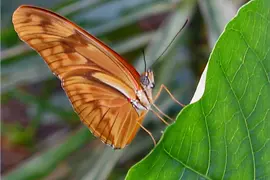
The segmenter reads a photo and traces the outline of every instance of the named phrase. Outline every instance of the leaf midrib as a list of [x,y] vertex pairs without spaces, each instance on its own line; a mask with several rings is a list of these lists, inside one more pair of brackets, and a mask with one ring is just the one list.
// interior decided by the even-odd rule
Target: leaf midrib
[[[243,108],[242,110],[241,105],[238,98],[237,97],[235,92],[232,87],[231,83],[226,75],[226,72],[225,74],[223,67],[222,69],[222,64],[220,64],[221,61],[219,61],[219,66],[220,70],[221,68],[222,74],[225,78],[236,101],[238,105],[238,107],[244,120],[245,125],[248,138],[250,149],[252,156],[253,172],[253,179],[255,179],[255,173],[256,175],[255,168],[255,159],[254,152],[252,144],[252,142],[248,126],[246,117],[245,116],[243,112]],[[250,49],[252,49],[248,46],[247,44],[247,48]],[[220,55],[218,52],[218,56],[220,57]],[[254,53],[253,51],[250,52]],[[244,37],[243,38],[244,40]]]

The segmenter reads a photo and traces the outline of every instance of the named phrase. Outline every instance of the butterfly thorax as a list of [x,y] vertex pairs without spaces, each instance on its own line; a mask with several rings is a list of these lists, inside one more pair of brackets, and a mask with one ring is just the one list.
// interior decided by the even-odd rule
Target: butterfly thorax
[[136,93],[137,98],[136,100],[132,100],[131,102],[136,109],[139,110],[148,110],[151,108],[152,100],[153,102],[152,95],[152,91],[155,86],[154,79],[153,71],[149,69],[140,76],[140,81],[142,89],[137,90]]

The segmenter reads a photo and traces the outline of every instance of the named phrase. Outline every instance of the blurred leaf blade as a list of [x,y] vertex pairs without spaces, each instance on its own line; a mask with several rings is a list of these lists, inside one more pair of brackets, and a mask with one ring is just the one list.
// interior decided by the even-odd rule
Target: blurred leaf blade
[[213,0],[199,0],[198,2],[204,18],[207,24],[208,34],[209,32],[208,37],[210,44],[211,48],[213,48],[215,44],[215,43],[225,26],[228,22],[235,14],[237,9],[236,8],[231,1]]
[[[197,102],[186,107],[178,116],[176,123],[167,128],[162,139],[154,150],[143,160],[130,169],[126,179],[137,179],[143,175],[144,179],[221,179],[225,178],[236,179],[256,179],[270,177],[270,170],[267,164],[270,160],[269,151],[270,151],[269,144],[270,118],[269,114],[270,106],[269,96],[270,86],[270,63],[269,49],[270,45],[269,14],[270,2],[266,0],[255,0],[242,7],[238,14],[227,26],[221,37],[220,37],[210,58],[209,66],[207,74],[206,89],[202,99]],[[258,31],[254,30],[260,27]]]
[[73,152],[87,143],[93,137],[89,131],[85,126],[75,133],[70,135],[65,141],[65,142],[60,145],[51,148],[51,149],[47,150],[28,160],[17,168],[9,173],[2,178],[5,180],[12,180],[17,179],[24,180],[39,179],[49,174],[59,163],[60,162],[67,157]]

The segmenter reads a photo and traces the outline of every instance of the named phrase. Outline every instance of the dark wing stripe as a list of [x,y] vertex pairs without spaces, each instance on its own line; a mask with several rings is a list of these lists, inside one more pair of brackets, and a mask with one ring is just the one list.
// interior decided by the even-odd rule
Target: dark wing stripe
[[[112,126],[109,132],[108,138],[106,139],[105,144],[107,144],[107,140],[108,140],[111,134],[111,132],[113,128],[118,116],[120,112],[119,110],[115,118]],[[114,143],[112,142],[111,142],[112,144]]]
[[[55,45],[48,47],[47,47],[43,49],[39,49],[39,52],[43,53],[41,52],[52,49],[58,46],[61,46],[61,43]],[[62,53],[69,54],[67,52],[63,51],[64,52],[59,52]],[[54,56],[57,54],[53,54]],[[46,57],[47,57],[47,56],[46,55]],[[50,61],[50,63],[51,63],[51,62]],[[48,64],[49,66],[49,63]]]
[[[78,113],[79,116],[82,116],[82,112],[90,106],[87,106],[84,108],[79,112]],[[91,101],[95,104],[96,104],[96,100]]]
[[[89,99],[87,98],[80,98],[82,99],[78,99],[74,101],[70,101],[74,104],[79,101]],[[92,100],[90,101],[85,101],[83,102],[88,103],[92,101],[94,101],[96,100]]]
[[[97,110],[101,108],[98,106],[95,107],[97,108],[92,108],[94,109],[90,112],[89,112],[87,116],[85,116],[86,118],[89,117],[90,114],[95,110]],[[90,127],[95,117],[91,119],[89,123],[89,125]]]
[[[45,35],[43,34],[47,35],[56,36],[63,38],[68,38],[64,36],[60,36],[59,34],[55,34],[46,32],[41,32],[43,33],[36,33],[26,34],[22,36],[21,35],[19,36],[23,39],[25,36],[34,35]],[[21,31],[18,33],[24,32],[26,31]]]
[[[106,123],[106,124],[103,129],[102,132],[101,132],[99,137],[102,138],[102,136],[105,130],[109,124],[110,120],[110,118]],[[117,116],[117,115],[120,113],[116,114],[116,118]],[[111,110],[111,109],[110,108],[110,110]],[[114,119],[114,121],[115,121],[115,120]],[[109,137],[109,136],[108,135],[108,137]],[[108,138],[107,137],[107,139],[108,139]]]
[[[96,131],[98,128],[101,122],[105,117],[109,111],[110,109],[111,108],[107,108],[106,112],[103,114],[98,123],[96,127],[95,128],[94,133],[96,133]],[[99,135],[99,137],[100,137],[100,136]]]
[[[126,131],[125,134],[122,134],[123,138],[124,145],[125,144],[126,144],[128,140],[128,136],[129,138],[128,134],[132,134],[132,130],[135,128],[133,127],[137,125],[136,122],[134,126],[134,123],[130,122],[127,127],[127,129],[123,129],[121,130]],[[134,107],[130,107],[129,115],[132,116],[131,112],[131,108],[132,108]],[[133,121],[134,121],[131,116],[130,120]],[[120,132],[119,135],[121,132],[120,130]]]
[[126,117],[121,126],[116,137],[115,136],[115,141],[116,143],[114,144],[117,144],[119,139],[119,137],[123,128],[124,125],[129,118],[127,117],[130,115],[131,109],[129,109],[128,114],[127,112]]

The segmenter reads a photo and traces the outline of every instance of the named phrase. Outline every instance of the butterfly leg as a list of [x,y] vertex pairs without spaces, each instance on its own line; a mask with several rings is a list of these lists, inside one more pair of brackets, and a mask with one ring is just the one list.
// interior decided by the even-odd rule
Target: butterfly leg
[[[167,87],[163,84],[160,87],[160,88],[157,93],[153,100],[153,103],[152,104],[158,111],[159,112],[166,117],[171,120],[174,121],[174,120],[160,110],[154,103],[156,99],[160,96],[162,90],[165,89],[172,99],[174,101],[181,106],[184,107],[184,105],[178,101],[176,99],[170,92]],[[155,115],[157,115],[159,118],[160,119],[166,124],[168,125],[168,123],[155,112],[153,111]]]
[[151,132],[146,129],[142,124],[137,121],[137,122],[143,130],[147,132],[149,134],[153,141],[154,145],[155,146],[156,146],[156,142]]
[[160,113],[164,116],[171,120],[172,121],[174,121],[174,119],[173,119],[166,114],[161,111],[153,102],[152,104],[158,111]]
[[[162,118],[158,113],[151,109],[152,112],[163,122],[167,125],[169,125],[169,123]],[[163,114],[164,114],[164,113],[163,112]],[[170,119],[171,119],[171,118],[170,117]]]
[[160,87],[160,88],[153,100],[154,102],[160,95],[162,90],[165,89],[170,96],[173,101],[174,101],[181,106],[184,107],[185,105],[181,103],[175,98],[164,84],[163,83]]

